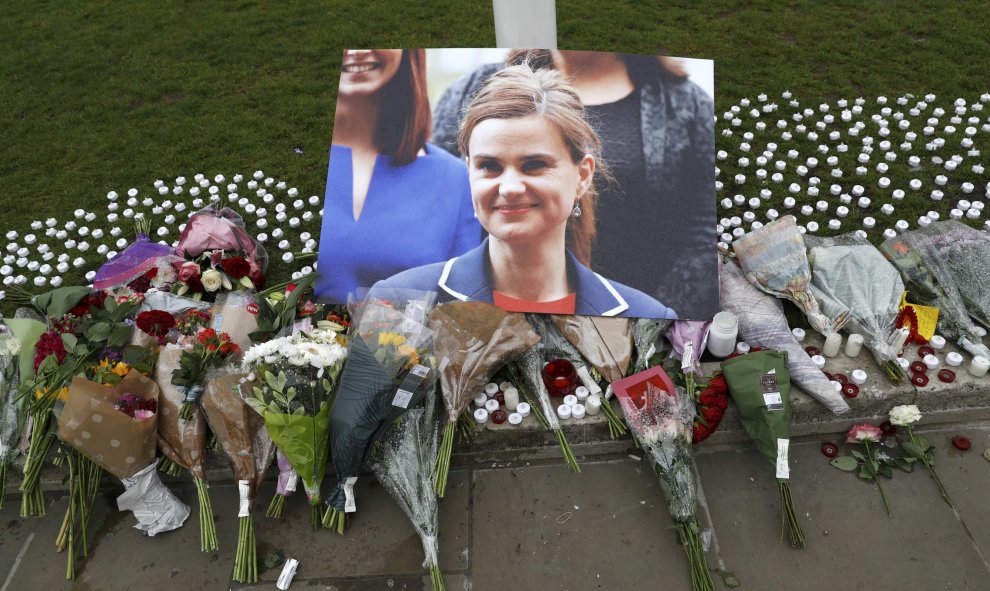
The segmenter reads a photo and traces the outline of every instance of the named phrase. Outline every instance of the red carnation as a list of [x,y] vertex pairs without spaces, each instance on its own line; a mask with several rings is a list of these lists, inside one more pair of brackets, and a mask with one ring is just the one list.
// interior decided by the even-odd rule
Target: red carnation
[[140,330],[151,336],[161,339],[167,335],[170,329],[174,328],[176,324],[175,318],[170,313],[159,310],[150,310],[138,314],[136,318],[136,324]]
[[223,259],[221,263],[222,268],[232,279],[237,280],[249,275],[251,267],[247,260],[242,257],[233,256]]
[[51,355],[55,355],[59,364],[63,363],[67,354],[60,333],[53,331],[49,331],[42,334],[35,347],[36,351],[34,362],[34,369],[36,373],[38,368],[45,358]]
[[706,439],[711,435],[712,431],[710,428],[700,422],[695,422],[692,432],[692,442],[696,444]]
[[721,419],[724,413],[720,409],[713,407],[705,407],[701,412],[702,417],[710,424],[717,424]]

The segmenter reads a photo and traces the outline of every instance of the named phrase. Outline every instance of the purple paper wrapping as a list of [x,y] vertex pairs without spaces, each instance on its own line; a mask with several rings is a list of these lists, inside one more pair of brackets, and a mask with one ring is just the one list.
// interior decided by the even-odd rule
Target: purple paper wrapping
[[93,285],[96,289],[102,290],[109,289],[116,286],[125,285],[144,274],[157,265],[162,258],[169,264],[182,260],[171,247],[152,242],[145,234],[139,234],[135,240],[128,247],[99,268],[94,278]]

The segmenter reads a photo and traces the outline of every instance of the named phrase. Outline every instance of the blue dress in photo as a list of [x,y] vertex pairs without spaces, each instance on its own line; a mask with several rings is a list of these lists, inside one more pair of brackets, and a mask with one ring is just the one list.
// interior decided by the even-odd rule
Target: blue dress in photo
[[405,166],[393,167],[390,156],[379,155],[375,163],[363,210],[356,221],[353,215],[353,169],[351,148],[332,144],[330,156],[319,249],[316,294],[321,303],[346,303],[348,295],[407,269],[456,257],[479,245],[482,238],[480,223],[474,218],[466,164],[433,144],[425,144],[425,154]]

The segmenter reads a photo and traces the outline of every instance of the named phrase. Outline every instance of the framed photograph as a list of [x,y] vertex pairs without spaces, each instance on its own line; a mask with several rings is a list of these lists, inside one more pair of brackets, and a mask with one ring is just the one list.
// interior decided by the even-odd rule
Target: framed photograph
[[434,291],[439,302],[478,299],[512,311],[656,318],[707,319],[718,311],[714,134],[713,61],[661,56],[554,50],[431,49],[345,50],[328,169],[316,293],[325,302],[342,303],[371,289],[386,294],[393,290]]

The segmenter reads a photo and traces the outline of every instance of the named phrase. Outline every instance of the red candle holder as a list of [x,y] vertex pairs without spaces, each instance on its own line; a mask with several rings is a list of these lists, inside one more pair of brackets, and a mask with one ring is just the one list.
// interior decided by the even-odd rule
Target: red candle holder
[[910,369],[912,373],[919,374],[927,374],[927,365],[920,361],[915,361],[910,364]]
[[574,393],[580,384],[577,372],[573,364],[569,361],[565,359],[558,359],[550,361],[541,372],[541,376],[550,396],[560,398]]
[[922,346],[918,348],[917,353],[918,357],[923,359],[926,355],[934,355],[935,351],[932,347],[928,346]]
[[503,410],[499,409],[492,412],[490,416],[493,423],[499,425],[505,423],[507,419],[507,414]]
[[859,389],[857,385],[850,383],[846,383],[848,384],[843,385],[842,391],[844,395],[848,398],[856,398],[859,393]]

